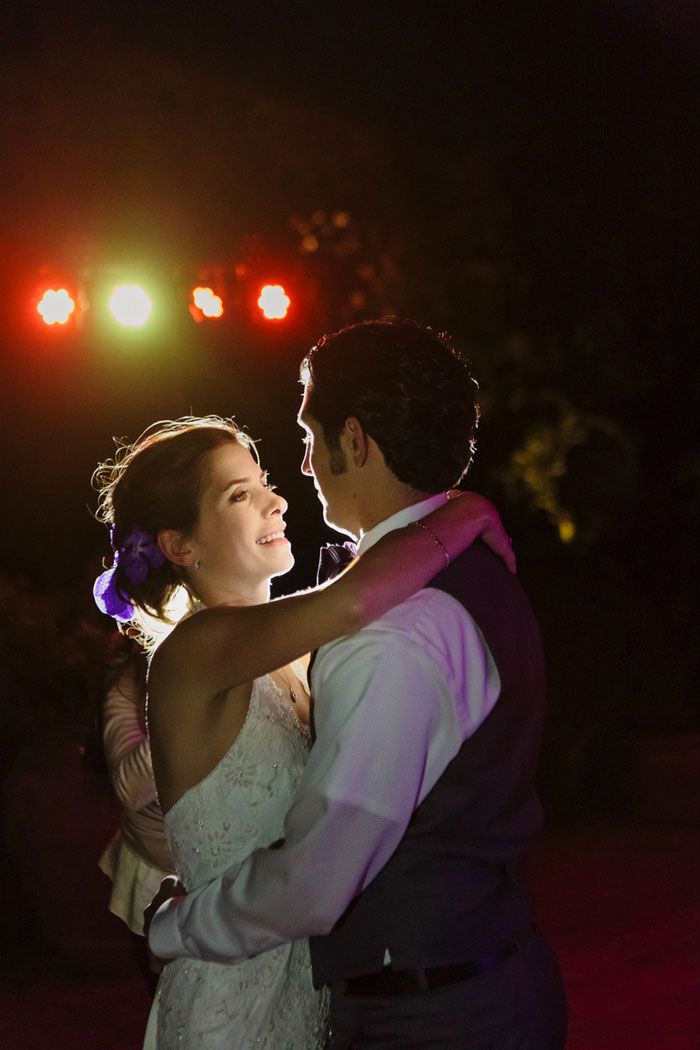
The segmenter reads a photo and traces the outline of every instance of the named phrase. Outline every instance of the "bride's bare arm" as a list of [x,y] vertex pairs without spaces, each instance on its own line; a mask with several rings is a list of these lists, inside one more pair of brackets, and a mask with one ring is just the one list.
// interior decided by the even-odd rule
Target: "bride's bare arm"
[[232,688],[282,666],[297,657],[343,635],[354,633],[426,585],[446,564],[445,550],[454,558],[480,536],[503,558],[509,568],[514,572],[514,558],[497,512],[487,500],[473,493],[463,493],[422,520],[425,527],[411,525],[390,532],[330,584],[258,606],[222,606],[204,610],[182,622],[163,643],[154,656],[150,672],[151,700],[176,693],[190,696],[191,700],[215,697]]

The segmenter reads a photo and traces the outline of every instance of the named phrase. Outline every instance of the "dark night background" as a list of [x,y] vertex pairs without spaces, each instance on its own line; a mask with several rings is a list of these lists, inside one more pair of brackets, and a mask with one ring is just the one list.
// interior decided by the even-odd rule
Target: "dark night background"
[[[301,446],[295,422],[297,363],[322,330],[392,311],[448,329],[472,361],[484,396],[479,453],[468,484],[495,499],[515,540],[520,569],[543,624],[552,682],[542,778],[551,809],[588,799],[608,801],[621,786],[606,779],[631,733],[700,730],[696,636],[700,457],[698,346],[698,162],[700,17],[694,3],[671,0],[523,4],[511,2],[161,5],[131,2],[57,5],[27,0],[3,12],[2,101],[2,395],[0,479],[2,487],[3,649],[27,654],[54,681],[75,623],[95,622],[88,589],[106,549],[89,482],[94,465],[113,451],[112,435],[135,437],[153,419],[213,411],[233,415],[261,440],[260,454],[292,505],[288,517],[299,564],[284,589],[309,583],[324,530],[311,485],[298,475]],[[161,322],[139,333],[117,332],[101,325],[98,289],[129,268],[162,288]],[[48,331],[33,312],[36,288],[59,279],[82,282],[87,298],[80,329]],[[187,311],[187,291],[202,273],[221,281],[236,302],[218,326],[195,325]],[[294,299],[289,321],[270,327],[248,310],[256,279],[272,272]],[[26,710],[19,725],[7,701],[5,756],[33,729]],[[246,279],[232,278],[236,265],[246,265]]]
[[[496,0],[409,2],[206,4],[24,0],[4,7],[0,35],[0,274],[3,289],[0,334],[0,780],[6,830],[0,842],[0,943],[12,945],[10,994],[0,994],[2,1038],[30,1047],[29,1014],[38,1047],[128,1049],[139,1044],[148,1001],[124,951],[122,925],[110,915],[94,861],[119,818],[96,768],[93,721],[111,626],[92,606],[91,586],[107,550],[105,530],[93,520],[92,470],[113,452],[113,435],[133,439],[153,420],[210,412],[233,414],[260,442],[261,457],[290,503],[287,519],[298,564],[276,593],[311,583],[325,529],[311,484],[300,476],[297,363],[320,334],[350,321],[396,312],[448,330],[473,363],[483,402],[478,454],[467,484],[494,499],[514,540],[521,576],[542,623],[551,683],[540,780],[549,823],[539,852],[538,887],[572,995],[572,1050],[697,1046],[697,825],[700,820],[700,648],[697,644],[700,504],[700,373],[698,368],[700,221],[700,14],[695,0]],[[154,293],[154,319],[143,331],[116,330],[102,315],[107,289],[124,280],[140,280]],[[65,331],[46,328],[35,311],[42,288],[67,286],[81,307]],[[196,324],[188,312],[190,289],[202,281],[222,291],[227,312],[220,323]],[[268,280],[283,282],[293,301],[288,319],[270,326],[254,308],[258,288]]]

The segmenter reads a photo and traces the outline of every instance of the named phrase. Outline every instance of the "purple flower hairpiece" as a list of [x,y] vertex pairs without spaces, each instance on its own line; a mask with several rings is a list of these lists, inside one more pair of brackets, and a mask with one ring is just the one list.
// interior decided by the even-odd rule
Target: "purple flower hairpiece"
[[120,563],[128,580],[135,584],[143,582],[151,569],[162,566],[167,559],[158,545],[156,538],[138,525],[133,525],[122,540],[117,541],[114,527],[109,536],[115,553],[113,566],[98,577],[93,588],[94,599],[100,611],[124,623],[133,617],[133,606],[117,587],[115,580],[116,568]]

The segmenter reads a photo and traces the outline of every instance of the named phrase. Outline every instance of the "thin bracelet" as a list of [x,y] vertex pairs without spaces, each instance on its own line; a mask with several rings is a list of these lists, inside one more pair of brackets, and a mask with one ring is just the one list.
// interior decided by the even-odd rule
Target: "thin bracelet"
[[450,555],[446,547],[433,531],[423,521],[417,520],[412,523],[424,530],[432,539],[442,552],[445,558],[445,569],[450,565],[451,559]]

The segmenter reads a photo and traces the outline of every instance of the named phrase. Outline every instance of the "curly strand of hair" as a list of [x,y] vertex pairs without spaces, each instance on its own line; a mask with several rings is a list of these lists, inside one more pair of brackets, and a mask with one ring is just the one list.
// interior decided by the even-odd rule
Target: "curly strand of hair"
[[[205,459],[208,453],[223,443],[233,441],[240,443],[258,459],[255,443],[232,418],[209,415],[159,421],[151,425],[132,443],[123,438],[115,439],[115,455],[98,465],[92,476],[93,487],[98,493],[97,520],[112,528],[117,539],[135,524],[156,537],[160,531],[171,529],[187,534],[196,527],[202,489],[206,480]],[[181,569],[169,561],[151,569],[143,582],[130,581],[118,563],[115,572],[115,585],[134,607],[134,616],[124,627],[125,632],[135,637],[149,650],[153,649],[182,617],[192,610],[197,599]]]

